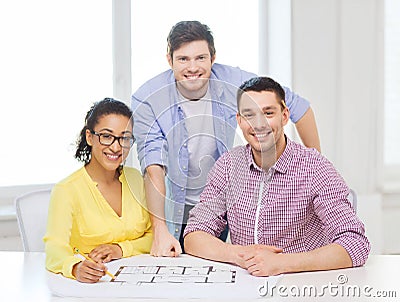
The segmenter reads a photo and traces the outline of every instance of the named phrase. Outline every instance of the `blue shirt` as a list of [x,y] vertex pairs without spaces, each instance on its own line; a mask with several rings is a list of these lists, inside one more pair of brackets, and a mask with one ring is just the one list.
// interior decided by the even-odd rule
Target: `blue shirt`
[[[134,135],[137,140],[137,150],[142,174],[148,166],[156,164],[165,167],[166,171],[165,185],[166,183],[165,216],[169,230],[178,240],[182,229],[189,161],[189,156],[187,147],[188,133],[184,123],[185,117],[176,86],[173,71],[168,70],[151,79],[142,85],[132,96],[132,109],[134,113],[134,125],[133,129]],[[212,108],[214,127],[214,134],[217,146],[217,153],[212,155],[216,160],[226,151],[232,148],[237,125],[236,121],[237,105],[236,96],[238,88],[242,83],[256,75],[237,68],[219,64],[213,64],[208,88],[212,101]],[[285,101],[289,109],[291,119],[295,124],[309,108],[309,102],[292,92],[288,88],[284,87],[285,93]]]

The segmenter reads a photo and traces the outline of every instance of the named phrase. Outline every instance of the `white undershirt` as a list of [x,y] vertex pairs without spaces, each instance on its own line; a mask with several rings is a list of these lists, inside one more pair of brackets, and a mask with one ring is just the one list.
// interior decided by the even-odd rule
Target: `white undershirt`
[[212,110],[212,101],[208,92],[202,99],[196,100],[189,100],[182,97],[183,102],[180,104],[185,114],[185,125],[188,132],[188,139],[187,144],[189,156],[188,178],[186,190],[186,204],[194,205],[199,202],[199,196],[203,189],[206,183],[208,173],[214,164],[217,151],[217,147],[214,132]]

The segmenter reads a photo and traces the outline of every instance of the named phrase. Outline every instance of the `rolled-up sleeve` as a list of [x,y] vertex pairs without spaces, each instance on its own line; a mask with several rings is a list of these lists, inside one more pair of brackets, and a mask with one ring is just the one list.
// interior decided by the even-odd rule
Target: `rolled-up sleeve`
[[285,101],[287,106],[288,106],[290,113],[290,118],[293,123],[297,123],[303,116],[306,112],[309,109],[310,105],[309,101],[300,96],[293,92],[288,88],[287,87],[283,87],[283,88],[285,92]]
[[[149,253],[150,251],[153,239],[153,236],[151,228],[150,220],[149,217],[147,221],[146,228],[143,230],[139,230],[143,232],[143,235],[133,240],[127,240],[120,242],[114,242],[114,243],[119,245],[121,248],[123,255],[123,257],[128,257],[137,255],[142,254]],[[138,224],[139,229],[142,224]]]
[[365,228],[363,223],[357,216],[348,198],[349,190],[347,186],[342,178],[331,164],[325,159],[316,171],[314,180],[318,185],[314,186],[318,191],[314,200],[314,205],[315,211],[319,218],[324,224],[326,236],[329,242],[338,244],[345,248],[352,260],[353,267],[363,266],[368,258],[370,250],[370,243],[365,234]]
[[134,95],[132,97],[132,105],[134,124],[133,133],[137,143],[137,151],[142,173],[143,173],[148,166],[155,164],[163,166],[167,168],[167,153],[168,151],[166,139],[162,132],[155,115],[149,103],[145,101],[142,101]]

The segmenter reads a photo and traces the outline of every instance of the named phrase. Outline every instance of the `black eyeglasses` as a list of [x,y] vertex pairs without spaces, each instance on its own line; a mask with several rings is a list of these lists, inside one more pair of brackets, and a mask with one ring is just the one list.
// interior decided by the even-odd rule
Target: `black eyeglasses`
[[98,136],[99,138],[99,143],[102,145],[106,146],[110,146],[117,140],[121,147],[126,148],[131,148],[135,141],[135,138],[131,135],[122,136],[118,137],[108,133],[99,133],[93,130],[89,131],[94,135]]

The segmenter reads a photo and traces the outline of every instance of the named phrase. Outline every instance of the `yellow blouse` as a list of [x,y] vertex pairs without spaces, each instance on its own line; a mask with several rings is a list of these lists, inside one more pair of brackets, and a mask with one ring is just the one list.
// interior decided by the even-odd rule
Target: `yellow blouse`
[[77,247],[82,253],[89,253],[100,244],[117,244],[122,248],[123,258],[144,253],[149,253],[152,242],[151,224],[145,203],[144,183],[140,172],[132,168],[124,168],[119,179],[122,184],[122,214],[120,218],[104,198],[96,184],[90,177],[83,167],[53,187],[48,215],[47,231],[44,238],[46,255],[46,269],[56,273],[62,273],[65,277],[74,278],[71,271],[74,265],[82,260],[74,255],[73,248]]

